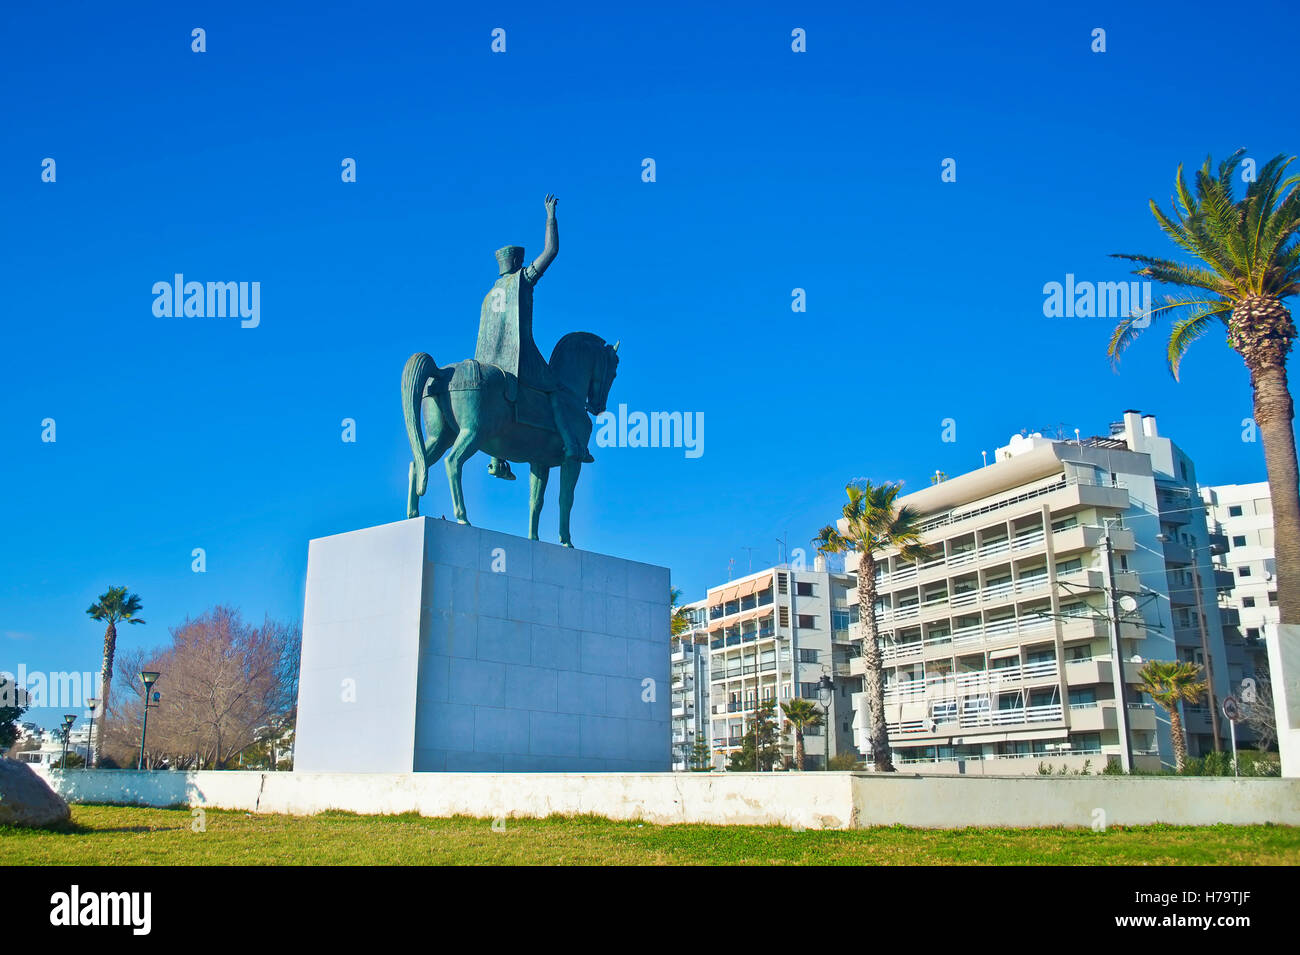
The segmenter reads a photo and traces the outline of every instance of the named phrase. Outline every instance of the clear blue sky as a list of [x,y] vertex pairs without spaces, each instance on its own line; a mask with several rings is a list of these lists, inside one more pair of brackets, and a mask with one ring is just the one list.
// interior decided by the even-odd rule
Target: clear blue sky
[[[1251,414],[1246,371],[1216,335],[1197,345],[1179,385],[1165,371],[1158,337],[1139,343],[1116,376],[1106,362],[1107,318],[1044,319],[1044,282],[1126,278],[1112,251],[1173,252],[1145,208],[1149,197],[1167,203],[1175,167],[1245,146],[1259,159],[1297,149],[1293,4],[1259,2],[1245,16],[1208,3],[1086,4],[808,4],[494,5],[481,12],[447,12],[442,4],[7,4],[0,16],[5,146],[0,152],[0,259],[4,266],[0,501],[0,670],[97,670],[103,631],[83,611],[108,585],[125,584],[143,597],[147,625],[123,631],[123,646],[163,644],[169,627],[222,601],[253,618],[301,616],[308,539],[404,518],[408,452],[397,395],[402,362],[416,350],[447,363],[472,355],[479,304],[496,273],[493,250],[510,242],[540,253],[546,192],[558,193],[562,252],[537,292],[536,335],[544,354],[570,329],[623,341],[612,406],[705,414],[705,454],[691,461],[678,449],[601,449],[579,484],[573,534],[579,547],[666,565],[691,599],[735,570],[774,562],[781,535],[798,547],[838,513],[846,480],[859,476],[925,485],[934,469],[961,474],[1014,432],[1058,426],[1098,434],[1127,407],[1153,412],[1210,483],[1263,480],[1262,446],[1240,441],[1240,421]],[[153,316],[151,286],[178,272],[198,281],[260,281],[261,325]],[[526,529],[527,482],[493,482],[480,456],[469,465],[465,489],[473,522],[519,534]],[[440,467],[433,473],[425,513],[451,511]],[[340,182],[342,158],[358,160],[358,183]],[[1107,53],[1090,52],[1092,28],[1107,29]],[[207,30],[207,53],[191,53],[191,28]],[[793,288],[807,289],[807,314],[790,312]],[[790,51],[792,28],[806,29],[808,53]],[[192,548],[206,548],[207,573],[191,573]],[[357,443],[340,441],[342,418],[357,420]],[[940,182],[940,162],[957,159],[957,182]],[[507,53],[489,51],[494,27],[506,29]],[[641,182],[642,158],[656,159],[658,182]],[[42,419],[56,419],[57,443],[41,443]],[[57,160],[57,182],[40,182],[43,158]],[[952,417],[958,441],[941,442],[941,419]],[[556,538],[553,495],[542,534]]]

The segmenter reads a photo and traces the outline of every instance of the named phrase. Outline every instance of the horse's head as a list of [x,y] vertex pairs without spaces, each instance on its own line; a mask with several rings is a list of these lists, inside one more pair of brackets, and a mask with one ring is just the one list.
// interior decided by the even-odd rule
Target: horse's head
[[556,345],[550,359],[551,370],[562,383],[584,400],[586,411],[597,416],[605,411],[609,393],[617,373],[618,357],[618,343],[612,346],[596,335],[584,332],[566,334]]
[[605,412],[609,393],[616,375],[619,360],[617,352],[620,342],[616,342],[613,346],[604,344],[601,350],[600,357],[594,368],[586,400],[587,410],[595,416]]

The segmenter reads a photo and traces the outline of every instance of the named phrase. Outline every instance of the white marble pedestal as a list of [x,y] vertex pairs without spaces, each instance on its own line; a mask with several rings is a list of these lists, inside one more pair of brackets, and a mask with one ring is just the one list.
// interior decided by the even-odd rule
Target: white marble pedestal
[[668,569],[424,517],[310,541],[294,767],[304,772],[516,771],[520,772],[665,771],[670,769],[668,632],[669,574]]

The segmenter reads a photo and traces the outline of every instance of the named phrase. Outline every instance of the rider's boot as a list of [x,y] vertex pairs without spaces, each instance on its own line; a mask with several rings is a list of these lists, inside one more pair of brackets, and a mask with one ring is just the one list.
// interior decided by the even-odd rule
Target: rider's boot
[[506,480],[516,480],[516,477],[512,471],[508,461],[496,458],[492,458],[488,465],[488,473],[494,476]]

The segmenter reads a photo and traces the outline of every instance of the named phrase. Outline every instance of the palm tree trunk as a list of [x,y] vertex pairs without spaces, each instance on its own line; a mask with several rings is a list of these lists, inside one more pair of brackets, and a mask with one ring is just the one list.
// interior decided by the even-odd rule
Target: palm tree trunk
[[1263,439],[1273,515],[1278,600],[1282,624],[1300,624],[1300,476],[1297,469],[1297,455],[1293,429],[1294,407],[1289,390],[1285,364],[1271,363],[1251,369],[1255,421]]
[[796,726],[795,731],[795,759],[797,770],[804,771],[804,747],[802,729]]
[[1185,735],[1181,718],[1176,701],[1168,710],[1170,717],[1172,743],[1174,751],[1176,772],[1182,773],[1186,762],[1187,752]]
[[874,614],[874,605],[876,600],[875,559],[869,554],[863,554],[858,575],[859,617],[863,632],[864,688],[868,712],[868,726],[871,739],[871,757],[876,771],[895,772],[890,753],[883,698],[882,653],[880,648],[878,627]]
[[105,633],[100,692],[101,728],[95,741],[93,763],[96,767],[102,762],[104,734],[108,713],[117,634],[115,624],[110,620]]

